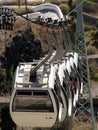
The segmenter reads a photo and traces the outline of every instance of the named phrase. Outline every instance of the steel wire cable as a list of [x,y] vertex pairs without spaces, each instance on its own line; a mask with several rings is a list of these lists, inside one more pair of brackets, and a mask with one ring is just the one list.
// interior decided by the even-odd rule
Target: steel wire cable
[[64,17],[67,17],[68,16],[77,10],[77,8],[80,8],[78,7],[84,3],[84,0],[81,2],[79,3],[81,4],[79,4],[72,10]]

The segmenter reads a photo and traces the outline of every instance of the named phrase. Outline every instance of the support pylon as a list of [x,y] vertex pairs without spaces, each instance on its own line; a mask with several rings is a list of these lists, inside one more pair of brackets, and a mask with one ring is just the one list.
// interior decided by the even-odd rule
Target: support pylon
[[[83,1],[83,0],[77,0],[77,8],[78,6],[76,13],[77,11],[77,15],[76,32],[76,36],[75,51],[80,55],[81,59],[82,74],[83,82],[83,93],[79,98],[79,100],[77,104],[77,108],[75,109],[76,115],[75,113],[75,118],[79,127],[77,130],[79,129],[80,130],[89,130],[88,126],[89,127],[93,128],[92,129],[92,130],[96,130],[96,126],[95,119],[94,115],[93,102],[91,94],[91,87],[90,76],[88,62],[86,46],[85,36],[84,32],[83,17],[82,13],[83,11],[83,6],[82,8],[83,4],[82,5]],[[90,113],[89,111],[90,109]]]

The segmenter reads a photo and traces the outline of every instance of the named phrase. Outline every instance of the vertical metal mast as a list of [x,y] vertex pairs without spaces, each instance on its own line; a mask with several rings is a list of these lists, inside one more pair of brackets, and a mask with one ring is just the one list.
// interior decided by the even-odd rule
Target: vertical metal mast
[[[91,86],[89,70],[88,63],[87,53],[86,46],[85,36],[84,31],[83,19],[82,10],[83,12],[82,6],[83,0],[77,0],[77,5],[79,5],[81,6],[78,6],[77,11],[77,15],[76,32],[76,40],[75,51],[78,52],[81,58],[82,75],[83,77],[83,95],[81,95],[79,101],[77,105],[76,111],[77,111],[75,116],[79,127],[79,130],[85,130],[82,128],[86,127],[86,130],[88,130],[87,128],[87,124],[92,126],[92,130],[96,130],[96,126],[95,122],[93,106],[93,102],[91,94]],[[88,109],[90,109],[90,112],[88,112]]]

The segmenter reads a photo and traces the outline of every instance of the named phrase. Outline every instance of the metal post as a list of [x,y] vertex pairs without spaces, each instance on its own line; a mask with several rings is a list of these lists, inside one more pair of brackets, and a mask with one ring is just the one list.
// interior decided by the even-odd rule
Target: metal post
[[27,4],[27,0],[25,0],[25,4],[27,16],[27,20],[28,18],[28,11]]
[[18,0],[18,3],[20,9],[20,0]]
[[5,31],[5,52],[6,50],[6,45],[7,47],[6,43],[7,45],[6,41],[7,37],[6,36],[7,36],[7,32]]
[[[78,125],[81,124],[79,127],[80,130],[80,127],[84,128],[84,126],[88,123],[92,125],[92,130],[96,130],[95,118],[94,115],[93,102],[91,94],[91,87],[90,76],[88,63],[87,52],[86,47],[85,36],[84,31],[83,18],[82,11],[83,13],[82,6],[82,1],[84,0],[77,0],[77,5],[79,5],[80,3],[80,5],[77,9],[77,16],[76,31],[76,40],[75,51],[78,52],[81,58],[82,73],[83,77],[83,88],[84,86],[83,90],[84,92],[82,96],[80,96],[78,104],[78,108],[77,106],[76,110],[78,114],[78,116],[76,117],[82,116],[83,118],[86,117],[84,122],[82,119],[80,119],[76,118],[76,119],[78,123]],[[87,115],[88,111],[88,109],[89,107],[91,111],[90,111],[89,115]]]
[[[6,42],[7,36],[7,32],[5,31],[4,35],[5,33],[5,61],[7,59],[6,52],[7,43]],[[5,70],[4,68],[5,72],[5,75],[6,79],[5,83],[7,84],[7,68],[5,64]]]

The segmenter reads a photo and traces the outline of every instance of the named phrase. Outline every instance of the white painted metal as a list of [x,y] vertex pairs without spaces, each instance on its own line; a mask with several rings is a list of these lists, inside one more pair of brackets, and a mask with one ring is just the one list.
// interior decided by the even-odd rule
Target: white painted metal
[[78,66],[78,53],[74,52],[74,62],[76,66],[77,69]]
[[[60,94],[63,104],[61,102],[56,96],[59,96],[54,94],[56,94],[56,93],[54,89],[54,83],[56,76],[56,69],[57,71],[56,65],[51,65],[49,79],[47,78],[49,77],[44,77],[47,75],[45,74],[44,73],[43,77],[42,83],[49,83],[44,85],[46,86],[36,85],[36,83],[30,82],[30,72],[33,66],[30,64],[28,64],[24,63],[26,64],[21,64],[17,67],[15,79],[13,92],[12,93],[10,104],[10,113],[13,120],[19,127],[49,127],[49,128],[55,125],[56,121],[63,122],[67,114],[67,102],[64,94],[61,90],[61,94]],[[25,97],[25,93],[24,95],[21,95],[20,93],[18,100],[17,98],[17,102],[16,100],[18,91],[23,92],[25,91],[30,92],[36,91],[43,92],[47,91],[47,92],[49,95],[51,102],[53,106],[52,111],[46,111],[48,110],[38,112],[37,109],[35,112],[33,109],[29,111],[30,110],[25,110],[21,108],[17,110],[18,105],[15,110],[15,106],[19,101],[24,99],[23,96],[26,98],[25,99],[25,102],[20,101],[22,102],[24,106],[27,103],[31,102],[31,101],[26,102],[27,98],[28,100],[28,95]],[[43,71],[44,70],[42,66],[37,72],[38,74],[35,74],[38,76],[39,73],[41,76]],[[37,99],[34,98],[35,99],[34,104],[36,104],[36,100],[38,100],[38,98],[41,95],[37,95],[39,96],[35,98]],[[31,95],[32,97],[32,103],[33,103],[33,95]],[[24,80],[25,74],[26,76],[25,82]],[[41,97],[39,103],[41,104]],[[47,97],[44,98],[47,100]],[[46,104],[47,105],[48,101]],[[25,107],[27,107],[26,105]],[[19,104],[20,106],[20,103]],[[40,110],[40,107],[39,108]]]
[[77,69],[78,66],[78,57],[79,59],[78,53],[74,52],[69,52],[65,55],[69,56],[70,61],[72,68],[74,67],[73,65],[74,63]]
[[59,109],[58,120],[61,121],[62,121],[62,103],[59,103]]
[[62,105],[62,114],[61,121],[63,122],[67,116],[68,107],[67,102],[68,99],[66,98],[68,98],[66,94],[66,92],[65,94],[62,87],[61,93]]
[[55,58],[55,57],[57,53],[55,50],[52,54],[52,55],[48,61],[50,63],[52,63],[54,58]]
[[[48,88],[28,88],[30,89],[26,88],[15,88],[12,94],[12,95],[10,103],[10,113],[13,120],[19,127],[34,127],[32,128],[37,127],[51,127],[55,125],[57,119],[58,111],[56,99],[54,97],[52,90]],[[40,110],[41,108],[39,107],[39,111],[35,110],[33,110],[33,106],[31,110],[27,109],[26,110],[22,107],[21,107],[18,109],[19,105],[22,106],[21,105],[20,103],[21,103],[23,103],[23,106],[26,107],[28,107],[24,105],[27,104],[31,103],[31,107],[32,105],[32,104],[30,100],[32,100],[33,104],[37,105],[36,104],[38,99],[40,100],[39,105],[40,107],[40,104],[44,103],[44,102],[47,103],[43,105],[46,105],[48,107],[49,104],[52,104],[53,108],[52,106],[51,111],[47,111],[47,109],[45,110]],[[43,92],[43,93],[46,92],[50,95],[47,98],[47,95],[43,98],[42,94],[41,97],[38,93],[38,96],[34,97],[34,101],[33,99],[33,95],[31,95],[32,99],[31,97],[29,101],[28,99],[28,95],[26,96],[25,94],[23,95],[20,94],[18,98],[17,97],[17,92],[25,92],[23,91],[31,92],[33,93],[34,91]],[[43,103],[41,100],[41,99],[43,99]],[[20,102],[19,101],[19,100],[22,101]],[[18,101],[19,103],[19,104],[18,105]],[[16,109],[15,107],[16,104]],[[49,98],[51,99],[48,99]],[[18,100],[15,100],[16,99]],[[45,101],[46,99],[46,102]],[[27,101],[29,102],[26,102]],[[28,106],[29,108],[29,105]]]
[[[61,80],[62,78],[64,80],[65,77],[66,79],[66,75],[62,75],[65,73],[63,72],[67,70],[69,74],[69,80],[70,78],[72,70],[71,68],[72,66],[71,67],[71,62],[69,58],[67,57],[66,59],[62,61],[62,63],[63,61],[62,66],[59,67],[61,67],[58,72],[59,72],[59,76]],[[69,92],[68,97],[69,95],[68,100],[68,116],[71,116],[72,112],[72,107],[74,106],[75,108],[76,104],[76,95],[74,91],[72,92],[74,93],[72,97],[72,93],[69,87],[69,86],[66,88],[70,90],[68,90]],[[62,84],[62,79],[61,82]],[[69,82],[70,82],[71,81],[69,81]],[[64,89],[65,89],[65,88],[64,87]]]
[[72,99],[70,97],[68,100],[69,105],[68,106],[68,116],[70,117],[72,114]]
[[67,59],[66,68],[70,76],[71,72],[71,64],[69,59]]
[[81,80],[81,83],[80,94],[83,94],[83,82]]
[[[70,62],[70,64],[72,68],[71,72],[77,77],[73,77],[72,75],[70,76],[74,79],[72,80],[76,80],[75,83],[76,81],[77,86],[75,86],[76,87],[74,91],[73,89],[73,105],[75,108],[76,104],[77,100],[78,101],[79,92],[79,88],[81,88],[80,83],[79,85],[80,80],[79,82],[77,75],[78,77],[77,73],[78,65],[78,53],[74,52],[69,52],[65,55],[67,55]],[[75,87],[73,86],[75,84],[72,83],[72,87]],[[73,82],[75,81],[73,81],[71,81]],[[74,70],[74,71],[73,72],[73,70]]]
[[[34,19],[34,20],[43,15],[39,12],[35,12],[33,13],[28,13],[28,17],[30,19]],[[23,18],[21,16],[17,16],[16,19],[18,19]],[[26,14],[22,16],[26,18],[27,16]]]
[[[60,8],[56,5],[48,3],[44,3],[46,4],[42,4],[37,6],[28,6],[28,8],[30,8],[34,10],[35,11],[37,12],[32,13],[28,13],[28,18],[31,19],[37,19],[39,16],[43,18],[43,19],[52,18],[52,20],[53,20],[57,19],[55,20],[59,19],[57,20],[63,19],[64,21],[64,18],[63,13],[62,13]],[[16,19],[22,18],[21,17],[21,16],[17,16]],[[25,17],[26,17],[26,13],[25,15],[22,16]],[[19,6],[14,7],[16,8]]]
[[[61,108],[60,108],[60,112],[59,112],[61,114],[61,117],[59,119],[61,119],[61,122],[64,121],[65,118],[67,114],[67,98],[66,95],[65,95],[66,93],[64,93],[64,91],[62,89],[64,89],[62,88],[63,84],[62,83],[64,82],[62,81],[62,83],[60,82],[60,86],[58,86],[61,92],[60,92],[60,95],[57,95],[57,96],[60,96],[61,99],[60,101],[61,103],[58,105],[61,106]],[[61,68],[62,64],[58,64],[58,65],[57,64],[54,65],[54,67],[56,71],[55,71],[55,75],[56,75],[56,72],[58,74],[59,80],[63,80],[63,79],[60,79],[62,76],[64,76],[64,75],[62,75],[62,73],[60,73],[62,71],[63,73],[62,68]],[[54,80],[56,80],[56,76]],[[61,110],[62,107],[62,110]],[[61,104],[63,104],[61,105]],[[58,73],[57,72],[58,72]]]
[[55,68],[52,64],[51,67],[49,78],[49,88],[54,89],[55,76],[56,70],[55,72]]
[[60,81],[61,86],[63,86],[63,81],[64,73],[63,68],[61,63],[60,65],[59,63],[58,74]]
[[[72,112],[72,96],[71,96],[71,92],[70,92],[70,97],[68,97],[69,99],[66,99],[67,94],[65,97],[63,94],[65,93],[62,91],[62,100],[63,100],[63,104],[64,104],[64,109],[63,109],[63,113],[65,113],[65,114],[62,115],[62,119],[64,120],[66,116],[66,112],[68,112],[68,114],[67,114],[68,116],[71,116],[71,112]],[[63,87],[63,81],[65,76],[64,74],[64,71],[66,71],[67,68],[66,66],[68,62],[66,63],[64,59],[63,63],[59,63],[58,74],[62,88]],[[68,106],[67,106],[67,100],[68,100]],[[63,88],[65,92],[65,89]],[[69,89],[69,88],[68,88]],[[65,99],[64,99],[65,98]],[[67,106],[67,107],[66,106]],[[67,109],[68,109],[68,110]],[[67,111],[66,110],[67,110]]]
[[[34,7],[33,10],[38,11],[39,12],[43,10],[47,10],[48,12],[52,12],[53,13],[54,12],[57,16],[56,18],[54,17],[55,19],[58,19],[59,18],[59,19],[64,19],[63,13],[61,12],[61,9],[57,5],[51,4],[50,3],[42,4]],[[50,17],[47,15],[48,17]],[[44,12],[43,12],[44,13]],[[58,17],[58,18],[57,17]]]

